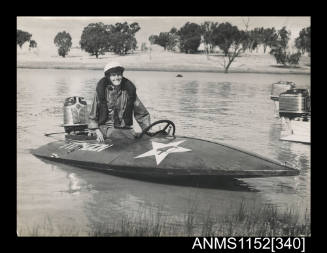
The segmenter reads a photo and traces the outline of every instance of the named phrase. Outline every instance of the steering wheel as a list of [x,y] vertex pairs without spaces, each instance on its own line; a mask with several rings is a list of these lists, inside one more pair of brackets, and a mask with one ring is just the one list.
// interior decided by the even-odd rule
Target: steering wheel
[[[147,127],[140,133],[139,138],[140,138],[145,134],[151,137],[152,137],[160,133],[165,135],[169,135],[168,134],[165,130],[170,126],[174,127],[173,128],[172,136],[176,135],[175,134],[175,125],[172,121],[168,120],[158,120]],[[161,123],[167,123],[163,129],[157,131],[152,133],[148,131],[152,128],[152,127]]]

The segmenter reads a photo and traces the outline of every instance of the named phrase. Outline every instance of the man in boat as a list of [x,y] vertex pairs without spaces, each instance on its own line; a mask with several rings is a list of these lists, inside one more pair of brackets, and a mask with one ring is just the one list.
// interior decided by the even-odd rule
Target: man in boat
[[132,82],[123,76],[124,68],[122,65],[116,62],[109,62],[104,68],[104,77],[97,82],[96,90],[92,104],[89,116],[90,121],[88,127],[90,130],[94,130],[98,142],[104,142],[104,139],[113,136],[119,136],[123,138],[136,138],[139,134],[134,131],[133,126],[133,116],[140,126],[142,130],[150,125],[150,115],[149,113],[136,94],[136,87]]

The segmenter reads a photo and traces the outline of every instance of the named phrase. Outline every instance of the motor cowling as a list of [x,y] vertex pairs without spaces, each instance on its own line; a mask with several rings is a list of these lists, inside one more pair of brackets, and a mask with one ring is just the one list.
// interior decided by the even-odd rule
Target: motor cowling
[[311,104],[309,91],[306,89],[291,89],[279,95],[279,116],[282,117],[290,118],[291,119],[299,117],[305,117],[310,115],[311,111]]
[[273,83],[272,85],[270,98],[275,101],[278,101],[279,99],[280,94],[286,92],[288,90],[293,89],[297,86],[296,85],[294,82],[286,81],[280,81],[276,83]]
[[65,130],[66,133],[69,133],[79,131],[83,131],[87,129],[88,125],[88,118],[89,114],[87,108],[87,103],[84,99],[84,97],[75,96],[66,98],[64,103],[63,110],[63,119],[64,123],[63,126]]

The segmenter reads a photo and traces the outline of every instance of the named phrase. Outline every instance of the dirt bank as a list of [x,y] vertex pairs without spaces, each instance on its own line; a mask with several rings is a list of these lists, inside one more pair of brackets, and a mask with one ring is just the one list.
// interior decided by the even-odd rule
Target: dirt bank
[[[55,55],[41,55],[34,52],[25,53],[17,52],[17,68],[43,68],[66,69],[81,69],[102,70],[106,63],[110,61],[119,61],[128,70],[153,71],[196,72],[224,72],[224,58],[220,55],[213,55],[207,56],[203,54],[189,54],[166,52],[156,52],[148,53],[139,52],[124,56],[119,56],[112,54],[101,56],[97,59],[93,56],[90,56],[80,51],[70,53],[66,58]],[[274,57],[268,54],[244,54],[233,62],[229,70],[232,73],[264,73],[287,74],[310,74],[310,58],[306,56],[302,56],[299,65],[295,67],[285,67],[276,63]]]

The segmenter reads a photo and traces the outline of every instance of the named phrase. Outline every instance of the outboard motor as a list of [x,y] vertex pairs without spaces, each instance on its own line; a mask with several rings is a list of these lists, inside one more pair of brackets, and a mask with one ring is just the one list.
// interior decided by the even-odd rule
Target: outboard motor
[[88,125],[88,116],[89,116],[87,108],[87,103],[84,99],[83,97],[75,96],[73,97],[69,97],[65,99],[63,110],[64,120],[64,124],[62,125],[64,128],[66,133],[70,134],[72,132],[76,133],[80,132],[84,132],[87,129]]
[[296,85],[294,82],[286,81],[280,81],[276,83],[273,83],[272,85],[270,98],[274,101],[274,114],[277,119],[279,116],[279,95],[284,92],[290,89],[292,89],[296,87]]
[[270,98],[275,101],[278,101],[279,99],[279,95],[284,92],[288,90],[292,89],[296,87],[296,84],[294,82],[284,81],[280,81],[276,83],[271,84],[273,85],[272,86]]
[[311,107],[310,96],[309,91],[306,89],[291,89],[279,95],[279,116],[287,118],[292,119],[300,117],[304,119],[310,116],[311,111]]

